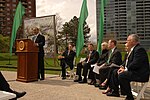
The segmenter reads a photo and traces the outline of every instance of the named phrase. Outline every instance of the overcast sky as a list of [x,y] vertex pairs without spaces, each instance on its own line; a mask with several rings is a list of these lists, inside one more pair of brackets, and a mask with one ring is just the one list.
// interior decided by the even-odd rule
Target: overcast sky
[[[83,0],[36,0],[36,16],[38,17],[40,16],[53,15],[57,13],[58,13],[63,20],[63,22],[70,22],[68,21],[74,17],[72,16],[76,16],[79,17],[80,15],[80,11],[82,3]],[[90,40],[94,41],[95,43],[96,39],[96,0],[87,0],[88,11],[89,13],[87,20],[86,20],[89,25],[90,29],[91,27],[91,33],[90,31],[91,36]]]

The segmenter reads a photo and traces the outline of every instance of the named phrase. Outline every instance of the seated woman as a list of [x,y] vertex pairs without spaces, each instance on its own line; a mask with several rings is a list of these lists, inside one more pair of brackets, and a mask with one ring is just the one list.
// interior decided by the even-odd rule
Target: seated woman
[[[102,51],[102,53],[99,58],[97,62],[97,65],[100,65],[107,61],[108,50],[108,46],[107,42],[103,42],[101,45]],[[89,74],[94,73],[95,77],[94,75],[95,79],[92,79],[90,83],[90,85],[94,85],[93,84],[97,87],[98,87],[100,83],[101,83],[97,74],[92,71],[94,70],[90,70]]]
[[76,54],[73,50],[73,46],[70,42],[68,45],[68,49],[67,47],[66,51],[64,51],[62,55],[58,56],[58,58],[60,61],[60,65],[62,68],[62,79],[66,79],[66,65],[68,65],[72,71],[73,69],[73,64],[74,58]]

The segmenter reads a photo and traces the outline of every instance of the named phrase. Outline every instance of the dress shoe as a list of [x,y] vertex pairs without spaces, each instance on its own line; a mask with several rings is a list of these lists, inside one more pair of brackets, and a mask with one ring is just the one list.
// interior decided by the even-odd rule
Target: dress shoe
[[[27,93],[25,92],[19,92],[13,91],[14,94],[16,94],[16,98],[24,97],[23,96]],[[15,98],[13,99],[14,100],[15,100]]]
[[128,96],[124,99],[127,100],[134,100],[133,96]]
[[78,82],[79,83],[83,84],[81,83],[87,83],[87,80],[84,79]]
[[109,92],[105,94],[108,96],[120,97],[120,96],[119,92],[111,91],[113,92]]
[[66,78],[67,77],[62,77],[62,80],[65,80]]
[[44,78],[39,79],[42,80],[44,80]]
[[89,85],[94,85],[95,83],[95,81],[91,81],[91,82],[87,84]]
[[108,89],[107,88],[107,86],[99,86],[99,89],[104,90]]
[[77,82],[82,81],[82,78],[78,78],[80,79],[75,79],[74,82]]
[[106,94],[110,92],[112,92],[112,90],[110,88],[102,92],[102,94]]
[[95,83],[94,86],[96,87],[100,87],[100,84],[99,83]]

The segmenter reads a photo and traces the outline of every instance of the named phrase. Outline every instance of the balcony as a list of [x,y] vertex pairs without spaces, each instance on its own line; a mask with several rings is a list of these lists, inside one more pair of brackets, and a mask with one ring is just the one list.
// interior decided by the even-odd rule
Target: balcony
[[5,3],[7,1],[4,0],[0,0],[0,3]]
[[4,17],[6,16],[2,13],[0,13],[0,17]]

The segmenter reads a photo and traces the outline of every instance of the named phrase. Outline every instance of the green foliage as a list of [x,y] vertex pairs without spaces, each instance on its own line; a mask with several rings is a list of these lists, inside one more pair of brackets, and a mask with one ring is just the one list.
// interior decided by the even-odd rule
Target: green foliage
[[8,52],[9,48],[9,37],[8,36],[6,37],[7,36],[4,37],[1,33],[0,36],[0,52],[4,52],[2,53],[7,52]]
[[[73,18],[74,19],[72,19],[68,22],[66,22],[63,26],[61,31],[59,31],[56,37],[57,37],[57,45],[62,46],[66,46],[66,44],[70,42],[74,44],[76,44],[77,36],[78,29],[79,17],[78,19],[75,15]],[[85,45],[87,42],[88,44],[89,38],[91,35],[89,35],[90,31],[90,29],[86,22],[85,21],[83,28],[84,26],[84,41]]]

